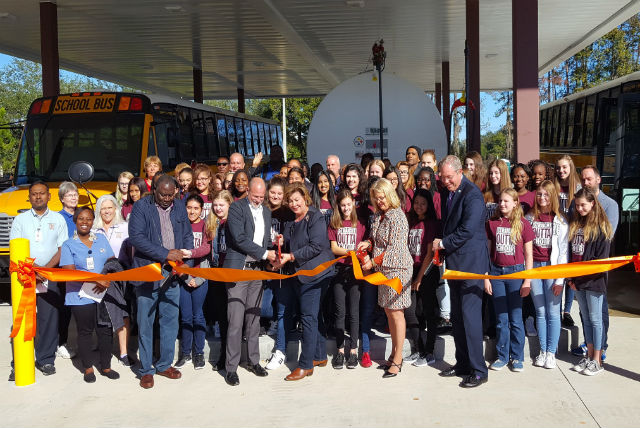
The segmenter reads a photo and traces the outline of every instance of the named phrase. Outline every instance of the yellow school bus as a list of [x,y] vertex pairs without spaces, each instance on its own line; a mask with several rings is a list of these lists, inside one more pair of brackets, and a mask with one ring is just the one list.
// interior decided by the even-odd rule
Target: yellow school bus
[[[96,197],[115,191],[118,175],[125,170],[137,176],[144,176],[143,164],[146,157],[156,155],[161,159],[164,171],[172,171],[179,162],[191,164],[197,162],[215,165],[217,158],[239,152],[249,159],[259,152],[269,154],[272,145],[282,145],[281,128],[279,122],[182,100],[156,95],[108,92],[83,92],[36,99],[30,106],[20,145],[12,186],[0,194],[0,283],[8,281],[9,234],[13,218],[19,213],[30,209],[28,198],[28,185],[40,179],[50,185],[51,195],[50,209],[58,211],[62,209],[58,196],[58,187],[61,182],[69,180],[67,167],[75,161],[85,161],[94,165],[95,179],[86,186]],[[88,205],[90,196],[80,188],[80,205]]]

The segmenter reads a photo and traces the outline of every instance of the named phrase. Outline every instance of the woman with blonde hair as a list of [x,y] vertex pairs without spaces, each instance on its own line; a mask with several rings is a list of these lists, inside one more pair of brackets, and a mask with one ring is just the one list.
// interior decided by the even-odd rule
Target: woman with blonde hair
[[[403,188],[410,199],[412,199],[416,185],[413,174],[411,174],[411,169],[409,164],[405,161],[401,161],[396,164],[396,168],[398,169],[402,183]],[[413,171],[417,172],[420,168],[417,168]]]
[[385,170],[385,166],[384,162],[378,159],[376,159],[369,163],[369,164],[367,168],[368,170],[368,177],[375,176],[382,178]]
[[[479,152],[473,151],[469,151],[465,156],[463,166],[464,166],[463,171],[467,171],[471,177],[470,179],[481,191],[485,190],[486,183],[485,182],[485,178],[487,171],[484,165],[482,157]],[[507,170],[507,176],[508,174],[508,168]]]
[[200,215],[201,219],[205,219],[211,210],[213,196],[215,192],[213,182],[212,172],[208,165],[204,164],[197,164],[193,171],[193,181],[190,187],[190,194],[198,194],[203,200],[203,207]]
[[496,159],[489,164],[489,172],[487,176],[486,189],[484,193],[485,204],[487,209],[487,218],[492,218],[498,207],[498,205],[502,191],[511,187],[511,182],[507,163],[500,159]]
[[[533,252],[532,245],[535,235],[530,224],[523,216],[523,212],[518,198],[518,194],[513,188],[503,189],[500,195],[499,208],[487,223],[486,228],[491,255],[490,275],[503,275],[515,273],[527,269],[531,269],[533,265]],[[530,294],[531,280],[505,279],[485,280],[485,292],[493,297],[493,301],[496,317],[496,337],[497,359],[491,364],[490,369],[499,371],[509,363],[513,372],[520,372],[524,370],[524,354],[525,334],[522,316],[522,298]]]
[[124,171],[119,174],[117,181],[117,185],[116,189],[112,194],[115,198],[119,207],[121,207],[126,202],[128,195],[128,188],[130,180],[135,177],[132,173],[128,171]]
[[151,192],[154,177],[157,173],[162,171],[162,162],[158,156],[150,156],[145,159],[144,164],[144,169],[146,177],[145,179],[145,183],[147,187],[147,192]]
[[[613,237],[613,230],[604,210],[591,190],[582,187],[575,195],[575,207],[569,228],[570,262],[588,261],[605,258],[609,255],[611,241]],[[603,329],[602,312],[608,277],[606,273],[592,274],[568,279],[569,286],[576,292],[584,326],[584,333],[587,346],[587,356],[571,368],[589,377],[603,372],[602,363]]]
[[370,233],[371,239],[364,248],[372,252],[372,259],[363,265],[364,270],[374,269],[389,278],[398,278],[403,286],[401,294],[386,286],[378,286],[378,304],[384,308],[389,324],[392,341],[392,349],[388,361],[380,367],[385,369],[384,378],[396,376],[402,369],[403,358],[402,353],[406,330],[406,323],[403,311],[411,305],[411,282],[413,270],[413,261],[408,245],[409,225],[405,214],[401,208],[401,202],[393,185],[385,178],[376,181],[370,188],[370,199],[375,211]]
[[[538,187],[535,193],[535,200],[529,212],[525,217],[531,224],[535,235],[533,243],[533,268],[566,263],[568,254],[568,223],[560,210],[555,186],[551,181],[545,180]],[[536,314],[536,325],[540,346],[540,353],[533,362],[535,366],[551,369],[556,367],[555,356],[557,349],[560,333],[560,305],[562,297],[564,278],[555,279],[531,279],[531,292]]]

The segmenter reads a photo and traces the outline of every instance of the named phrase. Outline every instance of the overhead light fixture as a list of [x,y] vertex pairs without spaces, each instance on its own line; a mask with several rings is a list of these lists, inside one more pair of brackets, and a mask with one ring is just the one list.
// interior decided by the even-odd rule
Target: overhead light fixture
[[355,8],[364,8],[365,4],[364,0],[345,0],[345,2],[348,7]]
[[485,54],[485,58],[488,59],[494,58],[499,54],[495,53],[487,53],[489,54]]
[[15,22],[17,19],[18,18],[14,15],[8,12],[0,12],[0,20],[11,21]]
[[185,9],[180,5],[168,5],[164,7],[167,12],[172,13],[181,13],[185,12]]

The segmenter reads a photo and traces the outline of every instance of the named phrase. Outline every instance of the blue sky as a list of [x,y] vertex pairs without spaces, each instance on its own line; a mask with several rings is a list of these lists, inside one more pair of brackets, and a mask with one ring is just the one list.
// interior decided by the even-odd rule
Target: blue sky
[[[483,134],[490,131],[497,131],[505,122],[505,116],[504,114],[497,118],[494,116],[498,108],[490,93],[481,93],[481,120],[482,128],[481,133]],[[0,53],[0,68],[2,68],[10,62],[13,57],[11,56]],[[61,74],[71,76],[78,75],[61,69]],[[464,139],[464,127],[461,137],[461,139]]]

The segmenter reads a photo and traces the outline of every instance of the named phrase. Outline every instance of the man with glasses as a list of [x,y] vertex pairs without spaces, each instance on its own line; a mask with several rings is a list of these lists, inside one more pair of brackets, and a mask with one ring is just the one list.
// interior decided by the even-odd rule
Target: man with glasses
[[226,174],[229,170],[229,159],[226,157],[219,157],[217,161],[217,172],[219,173]]

